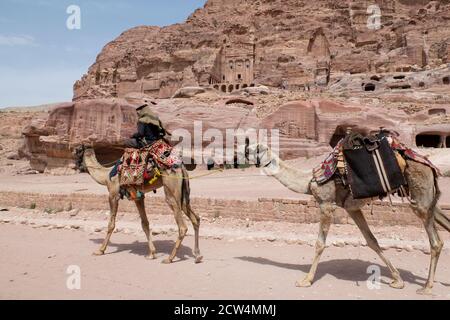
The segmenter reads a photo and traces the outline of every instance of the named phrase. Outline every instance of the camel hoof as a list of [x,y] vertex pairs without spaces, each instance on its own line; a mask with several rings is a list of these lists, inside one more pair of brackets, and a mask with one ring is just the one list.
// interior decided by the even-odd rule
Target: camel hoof
[[172,260],[168,258],[167,258],[163,260],[162,263],[163,264],[171,264],[172,262]]
[[195,264],[198,264],[202,262],[203,258],[203,256],[197,256],[195,259]]
[[296,287],[304,287],[302,288],[310,287],[312,286],[312,282],[311,281],[307,279],[303,279],[302,281],[297,281],[296,283]]
[[95,256],[101,256],[105,254],[104,252],[99,250],[100,251],[96,251],[92,254]]
[[425,288],[421,288],[416,291],[417,294],[422,295],[432,295],[432,290],[431,288],[423,287]]
[[394,280],[388,285],[392,288],[397,289],[403,289],[405,286],[403,280]]
[[154,254],[149,254],[151,255],[147,255],[145,258],[148,260],[155,260],[156,259],[156,255]]

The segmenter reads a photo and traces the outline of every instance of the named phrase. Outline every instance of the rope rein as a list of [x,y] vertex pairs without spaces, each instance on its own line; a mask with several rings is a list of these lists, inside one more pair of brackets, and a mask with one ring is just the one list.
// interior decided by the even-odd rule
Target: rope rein
[[224,171],[224,169],[218,169],[210,170],[214,172],[209,172],[205,174],[201,174],[196,176],[190,177],[191,176],[185,177],[178,175],[174,176],[161,173],[161,171],[157,168],[155,168],[155,173],[154,177],[147,183],[150,185],[154,184],[159,178],[160,177],[183,180],[191,180],[198,179],[204,177],[213,175]]
[[[216,169],[210,170],[211,172],[190,177],[183,177],[179,175],[174,176],[172,175],[164,174],[163,172],[167,170],[162,170],[162,171],[158,168],[155,167],[155,174],[151,181],[150,179],[149,185],[155,183],[158,178],[161,177],[174,179],[187,180],[192,180],[201,178],[217,174],[226,171],[225,169]],[[109,169],[100,165],[89,165],[88,167],[95,169],[101,169],[99,170]],[[244,175],[240,176],[236,175],[237,176],[218,177],[221,178],[240,177],[256,177],[261,175]],[[154,181],[152,180],[155,179]]]

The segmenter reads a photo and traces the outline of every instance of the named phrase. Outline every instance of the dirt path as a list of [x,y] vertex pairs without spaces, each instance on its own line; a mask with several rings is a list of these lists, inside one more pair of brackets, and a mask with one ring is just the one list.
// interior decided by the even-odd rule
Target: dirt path
[[[229,199],[240,199],[245,200],[263,198],[306,199],[310,199],[312,196],[296,193],[287,189],[280,183],[271,177],[261,174],[260,169],[250,168],[245,170],[228,170],[225,172],[218,172],[208,176],[203,175],[212,173],[204,170],[198,170],[190,172],[190,176],[195,178],[191,182],[191,192],[192,197],[216,198]],[[79,174],[71,176],[56,176],[40,174],[36,175],[13,175],[10,173],[2,173],[0,169],[0,181],[5,182],[0,185],[0,192],[15,192],[19,190],[23,192],[40,193],[65,194],[71,193],[82,194],[108,194],[105,187],[97,184],[88,174]],[[450,178],[441,178],[439,182],[442,192],[441,203],[450,203]]]
[[[147,261],[145,240],[136,214],[121,213],[117,226],[119,232],[114,234],[108,254],[102,257],[91,256],[103,239],[108,217],[106,211],[94,212],[75,210],[69,212],[47,213],[42,211],[7,207],[9,211],[0,213],[0,299],[22,298],[57,299],[282,299],[423,299],[414,292],[424,283],[428,270],[429,258],[428,241],[422,228],[398,226],[372,228],[394,264],[399,268],[406,283],[405,290],[393,290],[386,284],[388,272],[382,264],[382,283],[380,289],[369,290],[366,283],[369,277],[367,267],[381,263],[379,259],[367,246],[354,225],[334,225],[329,236],[330,247],[325,251],[314,286],[308,289],[299,289],[294,286],[295,281],[303,277],[310,267],[318,228],[316,224],[296,224],[281,222],[259,222],[242,220],[205,218],[202,223],[201,247],[205,260],[203,264],[194,265],[191,250],[193,243],[191,228],[181,250],[182,259],[169,266],[159,263],[172,249],[176,231],[172,216],[149,215],[155,236],[155,241],[159,254],[157,261]],[[302,196],[287,191],[276,181],[252,171],[253,176],[248,176],[248,172],[234,171],[231,181],[228,173],[192,181],[193,195],[213,198],[250,199],[266,196],[271,197],[298,198]],[[0,191],[47,192],[57,196],[57,192],[90,193],[105,194],[105,189],[95,184],[88,175],[78,175],[69,177],[40,175],[15,176],[0,173]],[[438,269],[435,296],[425,299],[450,299],[450,234],[441,232],[446,242]],[[66,285],[68,266],[79,266],[81,271],[81,290],[69,290]],[[440,180],[443,190],[450,190],[450,178]],[[446,192],[444,198],[450,200],[450,192]]]
[[[314,248],[307,245],[291,245],[284,242],[262,242],[242,240],[228,240],[202,239],[201,244],[205,262],[199,265],[194,265],[191,250],[193,238],[188,235],[181,249],[180,259],[171,265],[161,265],[162,258],[168,255],[173,245],[173,235],[156,235],[155,242],[158,252],[158,260],[147,261],[144,256],[147,252],[143,235],[117,233],[113,235],[113,242],[105,256],[95,257],[91,255],[103,239],[103,233],[91,233],[80,230],[36,228],[19,224],[3,223],[0,227],[0,299],[26,298],[43,299],[122,299],[126,298],[137,299],[332,299],[422,299],[414,292],[424,282],[427,272],[429,256],[415,250],[411,252],[389,249],[386,254],[399,269],[406,283],[406,288],[402,290],[391,289],[386,283],[387,269],[381,265],[382,283],[379,289],[369,290],[366,282],[369,276],[367,267],[381,263],[378,257],[366,247],[347,246],[342,248],[332,246],[325,251],[314,286],[307,289],[296,288],[294,284],[309,268]],[[450,299],[450,257],[448,253],[442,255],[438,270],[434,296],[425,299]],[[68,276],[67,268],[72,265],[79,266],[81,273],[81,290],[69,290],[66,285]]]

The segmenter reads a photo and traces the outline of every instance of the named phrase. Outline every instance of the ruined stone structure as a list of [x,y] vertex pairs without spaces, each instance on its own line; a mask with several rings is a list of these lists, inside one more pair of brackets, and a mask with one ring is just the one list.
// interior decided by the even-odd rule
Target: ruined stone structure
[[359,74],[395,72],[414,72],[436,68],[449,61],[450,44],[450,5],[449,1],[357,0],[320,0],[316,1],[276,0],[249,1],[239,0],[208,0],[203,9],[198,9],[183,23],[162,28],[141,26],[127,31],[105,46],[88,72],[74,87],[74,100],[121,97],[133,92],[148,94],[156,98],[169,98],[181,87],[191,86],[214,87],[227,92],[234,91],[244,85],[259,84],[271,87],[282,87],[294,90],[318,86],[326,91],[328,85],[350,74]]
[[[447,116],[450,112],[450,106],[429,109],[409,115],[403,111],[375,108],[354,104],[345,104],[331,100],[321,99],[306,101],[293,101],[283,105],[266,116],[256,117],[255,106],[241,103],[239,99],[232,100],[238,104],[229,104],[230,100],[218,100],[211,105],[190,99],[161,100],[159,105],[153,107],[154,111],[160,115],[167,129],[176,135],[183,132],[191,136],[191,145],[182,145],[193,149],[201,147],[206,150],[213,140],[207,133],[209,129],[220,132],[223,138],[223,147],[226,148],[227,129],[241,129],[245,131],[250,128],[259,129],[278,129],[280,140],[280,156],[284,159],[322,155],[330,151],[344,135],[347,127],[353,127],[355,131],[366,134],[377,131],[382,127],[396,130],[400,135],[402,141],[413,147],[438,148],[450,148],[450,129]],[[99,161],[105,164],[110,164],[121,157],[124,140],[130,137],[135,130],[136,117],[135,106],[122,99],[97,99],[59,105],[50,112],[47,120],[39,119],[33,122],[24,130],[25,140],[25,149],[23,153],[29,155],[32,168],[39,171],[51,170],[60,167],[74,167],[73,150],[81,144],[94,146],[98,153]],[[200,134],[203,134],[202,146],[195,145],[194,136],[199,133],[195,128],[195,121],[201,121]]]
[[374,97],[382,95],[386,98],[395,93],[404,93],[406,94],[414,92],[424,91],[423,95],[432,95],[436,90],[446,92],[447,90],[446,86],[449,84],[450,76],[450,66],[444,65],[442,67],[431,70],[412,72],[413,71],[399,72],[393,72],[360,74],[348,75],[344,76],[334,83],[329,86],[328,90],[335,93],[345,92],[347,94],[357,95],[363,92],[367,95],[372,92]]
[[224,39],[224,44],[217,56],[211,75],[210,84],[217,90],[224,92],[232,92],[241,89],[254,86],[255,43],[232,44],[227,41],[227,39]]
[[331,68],[331,55],[329,42],[324,33],[323,28],[318,28],[313,32],[309,41],[307,50],[308,56],[315,58],[314,75],[314,84],[321,86],[327,86],[330,80]]
[[136,130],[137,115],[132,106],[122,101],[112,100],[107,101],[101,100],[89,100],[81,102],[61,104],[53,108],[49,113],[47,119],[38,119],[34,121],[24,129],[23,134],[25,138],[23,150],[30,157],[30,164],[33,169],[41,172],[57,168],[75,168],[74,149],[81,144],[93,145],[100,151],[98,156],[100,161],[107,163],[118,159],[122,153],[121,149],[114,148],[123,145],[125,139],[131,136]]
[[111,159],[116,156],[106,151],[107,147],[116,146],[130,133],[132,126],[132,107],[123,99],[130,96],[151,97],[159,100],[155,110],[171,129],[183,128],[192,133],[194,121],[202,121],[205,128],[241,128],[254,127],[280,129],[281,156],[286,159],[302,156],[314,156],[328,151],[343,135],[348,125],[365,134],[383,127],[396,129],[407,144],[419,147],[450,148],[450,1],[362,0],[324,0],[310,1],[288,0],[208,0],[204,7],[195,11],[185,22],[161,28],[145,26],[130,29],[105,46],[85,75],[74,86],[74,103],[56,108],[45,123],[36,123],[24,131],[33,163],[42,168],[70,164],[73,147],[85,141],[96,143],[99,148],[105,147],[106,158]]

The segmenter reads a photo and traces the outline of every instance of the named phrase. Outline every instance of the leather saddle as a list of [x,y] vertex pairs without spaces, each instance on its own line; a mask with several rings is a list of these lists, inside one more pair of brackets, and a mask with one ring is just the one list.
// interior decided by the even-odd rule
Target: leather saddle
[[372,152],[380,147],[381,140],[379,136],[373,135],[364,136],[359,133],[350,133],[344,138],[343,145],[343,150],[356,150],[364,148],[369,152]]
[[345,171],[352,194],[355,199],[369,198],[376,196],[384,196],[398,189],[402,186],[406,185],[406,182],[394,151],[391,146],[388,140],[389,132],[382,130],[374,135],[363,136],[359,133],[348,133],[344,139],[342,147],[345,160]]

